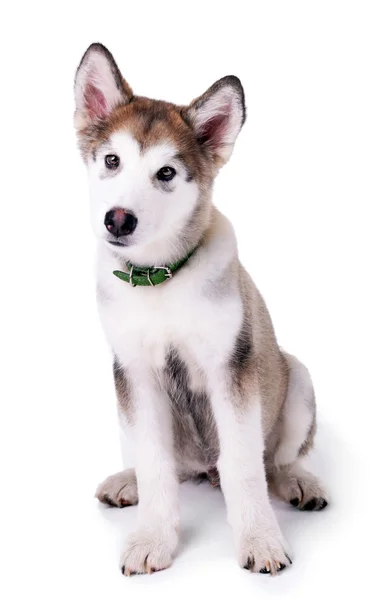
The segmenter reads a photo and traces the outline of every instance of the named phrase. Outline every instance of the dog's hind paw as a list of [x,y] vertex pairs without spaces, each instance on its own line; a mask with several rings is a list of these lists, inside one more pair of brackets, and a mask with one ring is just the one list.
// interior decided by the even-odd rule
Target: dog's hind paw
[[123,508],[122,507],[138,504],[138,496],[136,476],[134,469],[128,469],[108,477],[105,481],[98,486],[95,495],[99,501],[110,506]]

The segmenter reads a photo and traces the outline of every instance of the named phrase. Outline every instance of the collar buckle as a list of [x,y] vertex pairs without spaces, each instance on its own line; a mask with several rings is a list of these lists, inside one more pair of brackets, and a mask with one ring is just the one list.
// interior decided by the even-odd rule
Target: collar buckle
[[165,274],[166,278],[171,279],[173,275],[173,274],[170,268],[165,266],[155,266],[152,268],[157,269],[161,269],[165,271]]

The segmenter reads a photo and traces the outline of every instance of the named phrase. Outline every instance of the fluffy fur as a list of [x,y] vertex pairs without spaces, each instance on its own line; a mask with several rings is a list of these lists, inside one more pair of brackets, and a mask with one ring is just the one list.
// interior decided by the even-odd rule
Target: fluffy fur
[[[327,504],[326,493],[316,477],[302,469],[299,461],[312,445],[315,428],[315,405],[313,387],[307,370],[297,359],[279,350],[266,305],[251,279],[239,262],[232,224],[212,205],[212,184],[219,169],[228,160],[245,118],[244,92],[240,82],[234,75],[221,79],[187,107],[135,96],[123,78],[109,50],[95,43],[86,52],[77,71],[75,86],[76,108],[75,121],[81,152],[88,169],[93,227],[98,240],[98,303],[102,324],[115,357],[114,373],[119,409],[136,442],[136,468],[109,477],[97,490],[99,500],[119,507],[139,502],[138,527],[123,550],[122,565],[123,574],[151,572],[169,567],[178,547],[178,482],[205,473],[215,485],[219,477],[236,543],[239,564],[253,571],[273,574],[291,564],[290,554],[269,501],[268,486],[283,499],[302,509],[321,509]],[[196,247],[194,254],[171,279],[156,287],[133,287],[111,275],[114,270],[126,270],[126,261],[139,266],[162,266],[180,259]],[[105,213],[116,208],[133,213],[138,225],[132,233],[119,238],[120,246],[104,224]],[[161,181],[157,173],[165,166],[176,171],[171,181]],[[119,157],[118,168],[108,169],[105,163],[106,154]]]

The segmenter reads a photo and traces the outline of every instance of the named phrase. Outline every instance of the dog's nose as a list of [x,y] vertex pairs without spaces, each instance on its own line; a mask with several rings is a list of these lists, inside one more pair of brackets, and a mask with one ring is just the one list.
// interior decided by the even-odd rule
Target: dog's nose
[[127,235],[132,234],[136,227],[137,223],[137,219],[133,213],[133,212],[120,208],[116,208],[111,210],[106,213],[104,223],[107,230],[113,235],[118,238]]

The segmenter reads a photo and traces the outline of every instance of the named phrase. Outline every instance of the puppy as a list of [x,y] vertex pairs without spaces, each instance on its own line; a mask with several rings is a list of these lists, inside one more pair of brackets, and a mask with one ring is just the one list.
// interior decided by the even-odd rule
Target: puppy
[[301,467],[301,459],[312,446],[316,428],[314,391],[306,366],[279,348],[265,303],[246,270],[240,265],[233,226],[212,204],[212,186],[219,169],[228,161],[246,116],[243,87],[235,75],[222,78],[186,107],[134,95],[109,52],[102,44],[92,44],[78,66],[75,83],[75,124],[82,156],[87,167],[90,190],[92,223],[98,242],[98,305],[103,328],[114,354],[114,377],[120,414],[136,444],[136,467],[109,477],[96,491],[100,501],[119,507],[139,503],[137,529],[128,541],[122,556],[122,574],[149,573],[170,567],[178,546],[179,528],[178,483],[205,473],[213,483],[221,485],[235,539],[239,564],[252,571],[274,574],[292,563],[269,499],[268,487],[285,501],[302,510],[319,510],[327,506],[327,494],[318,479]]

